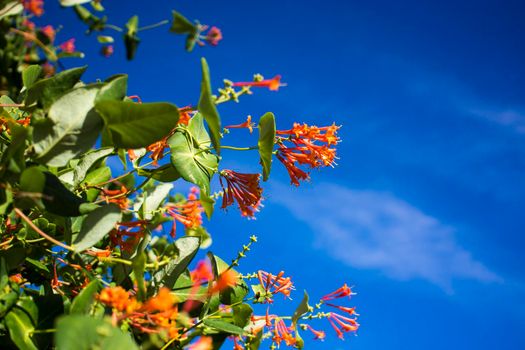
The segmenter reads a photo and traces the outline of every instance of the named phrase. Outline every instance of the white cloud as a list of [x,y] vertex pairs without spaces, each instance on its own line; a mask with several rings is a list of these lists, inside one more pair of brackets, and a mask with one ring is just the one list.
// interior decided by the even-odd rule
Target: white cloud
[[313,188],[304,188],[299,192],[290,193],[283,185],[275,185],[271,192],[280,194],[270,199],[285,206],[298,219],[308,224],[316,235],[316,245],[335,258],[355,268],[378,269],[390,277],[398,280],[421,279],[427,280],[450,292],[453,279],[470,279],[485,282],[500,281],[499,277],[473,258],[469,252],[457,244],[454,237],[454,229],[441,223],[436,219],[427,215],[408,203],[387,193],[351,189],[333,184],[321,184]]
[[525,134],[525,114],[516,110],[512,109],[489,110],[477,109],[472,109],[468,111],[473,115],[484,118],[490,121],[495,122],[503,126],[511,128],[516,132],[520,134]]

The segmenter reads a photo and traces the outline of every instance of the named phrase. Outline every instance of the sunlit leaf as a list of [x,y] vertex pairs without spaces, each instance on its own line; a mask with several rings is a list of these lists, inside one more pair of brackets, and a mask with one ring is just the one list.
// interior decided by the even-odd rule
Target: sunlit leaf
[[201,59],[202,69],[201,94],[198,105],[198,109],[205,119],[210,131],[212,143],[217,153],[220,154],[221,124],[220,118],[213,98],[212,93],[209,70],[208,64],[204,58]]
[[97,243],[113,229],[116,223],[120,221],[121,213],[119,207],[113,204],[109,204],[101,207],[89,213],[83,223],[79,234],[73,244],[75,251],[80,252],[85,250],[91,247]]
[[260,156],[260,162],[262,166],[263,170],[263,179],[265,182],[268,178],[271,170],[273,151],[275,140],[276,131],[275,118],[273,113],[268,112],[261,117],[258,128],[259,131],[258,148]]

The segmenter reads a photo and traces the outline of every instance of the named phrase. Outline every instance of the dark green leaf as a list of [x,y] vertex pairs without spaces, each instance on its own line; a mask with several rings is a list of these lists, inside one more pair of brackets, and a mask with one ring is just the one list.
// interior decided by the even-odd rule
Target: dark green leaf
[[[111,170],[108,166],[103,166],[103,167],[95,169],[89,172],[84,180],[81,184],[81,186],[96,185],[109,180],[111,177]],[[91,202],[95,200],[99,194],[100,190],[96,188],[89,188],[86,193],[86,200]]]
[[236,335],[245,335],[246,332],[241,328],[235,325],[222,320],[216,319],[205,319],[203,322],[204,325],[218,331]]
[[96,279],[89,283],[86,287],[84,287],[81,291],[74,299],[71,306],[70,311],[71,314],[84,314],[88,313],[91,308],[95,295],[100,287],[100,282]]
[[120,221],[121,213],[119,207],[113,204],[109,204],[96,209],[88,214],[82,225],[80,232],[73,244],[75,251],[80,252],[93,246],[112,230],[117,222]]
[[181,14],[174,10],[172,11],[173,17],[173,19],[172,24],[170,30],[175,33],[180,34],[193,34],[197,32],[197,27],[185,17]]
[[31,335],[34,329],[34,326],[30,317],[25,313],[22,310],[14,308],[5,317],[5,323],[9,331],[10,337],[13,342],[17,345],[20,350],[38,350],[31,338]]
[[29,106],[38,101],[39,101],[45,110],[46,110],[50,107],[52,103],[69,90],[80,80],[80,78],[87,68],[87,66],[84,66],[63,71],[52,77],[41,80],[38,81],[27,90],[27,95],[25,99],[25,105]]
[[206,193],[210,192],[209,182],[213,176],[217,171],[218,163],[218,157],[209,151],[210,142],[209,137],[204,127],[201,114],[196,114],[189,122],[188,132],[177,132],[167,140],[171,150],[171,161],[178,172],[186,181],[196,184]]
[[118,328],[112,326],[110,322],[102,319],[96,319],[89,316],[79,315],[71,315],[60,318],[57,324],[57,331],[55,335],[56,350],[90,350],[94,349],[105,350],[138,350],[139,348],[132,339],[129,334],[125,333]]
[[74,167],[73,175],[73,179],[72,183],[74,187],[78,186],[85,178],[91,167],[101,160],[105,158],[114,152],[113,148],[108,147],[90,151],[84,154],[77,166]]
[[306,291],[304,291],[304,296],[301,302],[296,309],[293,315],[292,316],[292,322],[294,326],[295,326],[300,317],[309,312],[311,308],[308,303],[309,299],[309,297]]
[[204,58],[201,59],[202,69],[201,94],[198,105],[198,110],[204,117],[208,125],[211,135],[211,141],[218,155],[220,154],[221,122],[212,94],[209,70],[208,64]]
[[174,258],[164,267],[155,273],[152,278],[152,281],[155,286],[165,286],[169,288],[173,287],[178,278],[186,269],[195,256],[199,249],[199,239],[194,237],[182,237],[175,241],[174,245],[178,252],[178,255]]
[[122,101],[126,96],[127,92],[127,88],[128,76],[125,74],[120,74],[111,77],[107,80],[105,85],[101,88],[97,96],[95,101],[96,103],[101,101],[108,100],[115,100]]
[[165,137],[176,125],[179,119],[179,114],[178,109],[175,105],[168,103],[145,103],[141,104],[124,101],[101,101],[96,104],[96,108],[99,112],[104,120],[107,131],[108,130],[114,146],[120,148],[132,149],[145,147]]
[[23,70],[22,75],[23,84],[26,89],[30,88],[39,78],[41,74],[42,70],[41,66],[37,65],[31,65],[29,66]]
[[133,260],[132,263],[133,274],[135,278],[135,283],[137,286],[137,297],[139,301],[145,301],[147,292],[146,291],[146,286],[144,276],[146,260],[146,253],[143,251],[139,251]]
[[239,326],[239,327],[243,328],[250,323],[251,315],[253,314],[253,310],[251,306],[247,304],[239,304],[241,305],[237,305],[233,306],[233,318],[235,325]]
[[261,117],[258,128],[259,132],[258,148],[260,156],[260,162],[262,166],[263,170],[263,181],[266,181],[268,179],[271,169],[273,151],[275,140],[276,131],[275,118],[272,112],[268,112]]
[[180,175],[172,164],[166,164],[155,169],[145,169],[141,168],[137,171],[138,175],[142,176],[149,177],[158,181],[163,182],[171,182],[175,181],[180,178]]
[[67,189],[56,176],[48,172],[44,172],[45,178],[45,184],[43,192],[43,200],[46,210],[52,213],[59,215],[71,217],[80,215],[79,207],[84,201],[83,199],[77,196]]
[[95,99],[100,89],[100,85],[92,85],[74,89],[61,97],[51,106],[48,116],[49,120],[43,120],[41,124],[35,126],[33,134],[35,152],[38,160],[52,166],[65,166],[69,160],[90,149],[94,144],[99,135],[103,125],[100,117],[93,107]]

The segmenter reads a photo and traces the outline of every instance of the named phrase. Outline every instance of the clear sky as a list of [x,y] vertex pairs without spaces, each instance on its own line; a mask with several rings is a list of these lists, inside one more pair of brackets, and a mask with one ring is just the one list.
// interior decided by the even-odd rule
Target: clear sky
[[[265,186],[265,206],[254,222],[241,219],[234,207],[225,213],[218,210],[214,223],[207,225],[215,240],[212,250],[228,261],[252,233],[259,235],[259,242],[239,269],[246,273],[260,267],[274,273],[284,269],[298,287],[291,305],[300,301],[303,288],[315,299],[347,282],[359,293],[351,301],[361,315],[359,335],[340,343],[326,323],[328,339],[323,343],[307,341],[310,349],[525,349],[524,263],[525,151],[525,3],[518,1],[268,1],[102,1],[112,15],[110,22],[122,25],[131,14],[139,13],[142,26],[170,17],[172,7],[190,17],[221,28],[225,37],[218,47],[197,48],[191,55],[183,51],[183,39],[162,29],[144,32],[135,62],[125,62],[121,42],[116,44],[116,56],[108,60],[98,56],[94,36],[85,38],[71,11],[60,10],[51,0],[45,2],[49,21],[77,32],[77,46],[86,52],[90,66],[86,78],[93,80],[119,72],[131,74],[129,93],[140,95],[144,101],[168,100],[181,106],[198,102],[201,55],[208,59],[215,88],[225,78],[248,81],[257,71],[269,77],[280,73],[288,86],[277,92],[257,91],[255,95],[244,97],[239,105],[220,106],[224,124],[241,122],[249,113],[256,119],[266,111],[275,112],[279,129],[287,129],[294,121],[318,124],[342,124],[338,167],[312,173],[312,181],[297,189],[291,187],[281,164],[275,162],[272,179]],[[258,171],[257,161],[225,152],[224,166],[243,172]],[[243,131],[223,143],[243,145],[256,142]],[[58,40],[69,39],[61,33]]]

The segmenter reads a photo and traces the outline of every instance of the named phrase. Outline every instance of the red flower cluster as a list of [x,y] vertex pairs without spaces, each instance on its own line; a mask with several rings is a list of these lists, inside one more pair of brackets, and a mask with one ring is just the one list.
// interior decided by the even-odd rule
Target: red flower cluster
[[[337,135],[340,126],[333,125],[325,127],[308,126],[307,124],[294,123],[293,128],[286,130],[277,130],[276,135],[284,135],[276,137],[279,148],[276,155],[286,168],[289,174],[292,184],[299,186],[299,180],[309,180],[309,174],[297,166],[304,165],[310,168],[317,168],[325,166],[334,166],[336,157],[336,151],[333,147],[340,141]],[[287,146],[284,142],[290,142],[293,146]]]
[[233,81],[232,86],[243,87],[263,87],[267,88],[271,91],[278,91],[279,87],[283,86],[284,85],[280,83],[281,77],[280,75],[276,75],[271,79],[267,79],[258,81],[248,82],[234,82]]
[[125,210],[127,209],[129,205],[129,201],[126,195],[128,193],[128,189],[123,185],[118,189],[113,190],[107,189],[103,189],[102,192],[102,196],[107,203],[114,203],[118,205],[121,209]]
[[199,189],[196,187],[192,187],[186,201],[175,203],[170,203],[165,206],[166,214],[173,218],[173,223],[170,235],[175,238],[176,230],[176,223],[179,222],[183,224],[187,228],[196,228],[202,226],[202,214],[204,211],[201,202],[198,197],[199,193]]
[[[244,174],[229,170],[223,170],[220,174],[220,183],[224,192],[223,197],[222,208],[226,208],[231,205],[236,201],[241,211],[241,215],[247,217],[254,217],[255,212],[257,212],[261,204],[262,196],[262,189],[259,183],[261,175],[259,174]],[[226,182],[226,189],[223,183],[223,178]]]
[[[263,286],[266,292],[272,295],[280,293],[286,297],[290,297],[291,290],[295,289],[292,282],[290,277],[284,277],[284,271],[282,271],[276,275],[260,270],[259,270],[257,275],[261,286]],[[266,298],[269,303],[274,301],[270,298]]]
[[[344,333],[350,332],[354,333],[358,330],[359,326],[355,317],[356,315],[354,307],[348,307],[326,303],[327,306],[334,308],[342,312],[347,315],[342,315],[331,311],[328,316],[328,320],[340,339],[344,339]],[[328,294],[320,299],[324,302],[346,297],[350,298],[354,293],[352,293],[351,288],[344,284],[343,286],[333,292]]]
[[145,221],[136,221],[132,222],[124,222],[118,223],[117,228],[111,231],[109,235],[112,246],[120,246],[123,251],[132,252],[135,248],[141,239],[144,235],[145,226],[147,222]]
[[42,0],[22,0],[22,2],[24,9],[38,17],[42,16],[44,12],[43,5],[44,7],[44,1]]

